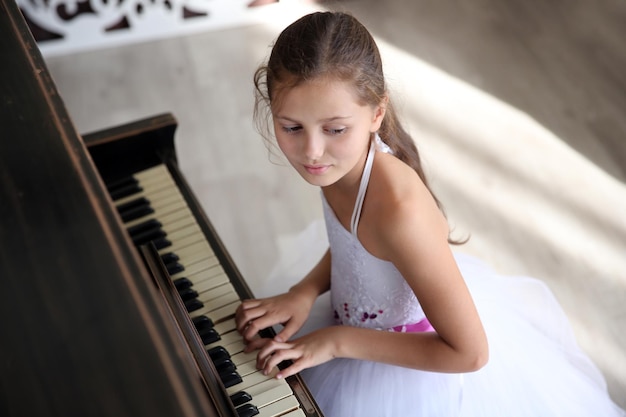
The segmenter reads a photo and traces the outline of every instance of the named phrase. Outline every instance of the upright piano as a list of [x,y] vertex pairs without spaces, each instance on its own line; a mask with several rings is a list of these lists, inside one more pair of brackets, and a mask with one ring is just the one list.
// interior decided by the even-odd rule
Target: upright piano
[[[279,381],[254,369],[254,355],[242,353],[242,340],[233,326],[233,313],[240,301],[253,295],[178,168],[174,144],[176,121],[169,113],[81,136],[77,134],[31,34],[14,0],[0,0],[0,311],[0,416],[151,416],[254,416],[323,416],[299,375]],[[271,328],[260,336],[272,336]]]

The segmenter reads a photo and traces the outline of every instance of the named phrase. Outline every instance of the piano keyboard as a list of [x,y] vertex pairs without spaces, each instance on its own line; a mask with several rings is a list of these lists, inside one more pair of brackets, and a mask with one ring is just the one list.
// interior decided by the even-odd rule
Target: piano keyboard
[[241,301],[229,278],[207,240],[165,165],[159,165],[107,186],[116,207],[134,243],[140,245],[153,241],[175,285],[215,367],[240,417],[278,417],[304,417],[305,413],[291,387],[286,380],[275,378],[275,373],[265,375],[255,368],[256,353],[243,353],[244,344],[235,326],[234,313]]

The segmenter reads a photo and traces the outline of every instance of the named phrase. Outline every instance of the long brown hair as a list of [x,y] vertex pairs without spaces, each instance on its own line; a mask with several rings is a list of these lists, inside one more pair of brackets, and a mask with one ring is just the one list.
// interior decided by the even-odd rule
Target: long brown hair
[[[350,81],[362,105],[378,106],[388,95],[380,53],[374,39],[366,28],[355,18],[349,14],[341,12],[316,12],[300,18],[283,30],[274,43],[268,62],[258,68],[254,75],[255,93],[254,117],[259,131],[267,140],[271,135],[269,129],[272,108],[277,108],[282,97],[281,92],[313,79],[328,78],[343,81]],[[429,190],[441,210],[442,206],[430,188],[422,167],[420,156],[414,141],[401,124],[390,98],[386,106],[386,113],[378,133],[382,139],[391,149],[395,156],[414,169]],[[465,243],[454,241],[449,239],[449,243]]]

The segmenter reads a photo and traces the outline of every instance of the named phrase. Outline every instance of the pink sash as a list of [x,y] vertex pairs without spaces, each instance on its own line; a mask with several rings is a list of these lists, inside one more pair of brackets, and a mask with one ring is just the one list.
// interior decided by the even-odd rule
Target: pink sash
[[404,325],[396,326],[390,329],[390,331],[397,332],[425,332],[434,331],[434,329],[427,319],[426,317],[420,321],[416,323]]

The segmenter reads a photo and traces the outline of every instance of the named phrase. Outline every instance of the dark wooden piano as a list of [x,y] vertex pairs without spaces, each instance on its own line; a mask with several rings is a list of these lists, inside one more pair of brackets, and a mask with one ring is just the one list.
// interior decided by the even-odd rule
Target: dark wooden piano
[[255,371],[251,356],[241,353],[241,339],[233,327],[232,314],[241,299],[253,296],[178,168],[174,145],[175,120],[169,113],[83,136],[77,134],[29,30],[14,0],[0,0],[0,416],[134,416],[322,416],[299,375],[282,382]]

